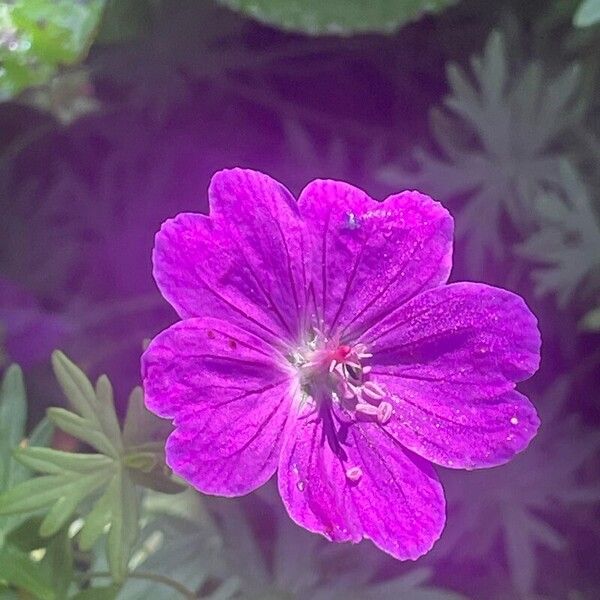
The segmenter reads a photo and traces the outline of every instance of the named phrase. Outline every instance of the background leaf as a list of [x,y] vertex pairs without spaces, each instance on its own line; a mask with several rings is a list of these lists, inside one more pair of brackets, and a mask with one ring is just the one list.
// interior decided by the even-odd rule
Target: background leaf
[[453,4],[456,0],[373,0],[366,2],[359,0],[331,0],[324,2],[317,0],[218,0],[223,4],[235,10],[239,10],[260,21],[286,29],[307,33],[314,35],[325,34],[347,35],[359,32],[389,32],[393,31],[408,21],[415,19],[427,12],[437,12]]
[[0,4],[0,61],[2,65],[0,72],[0,100],[9,99],[28,87],[43,84],[48,81],[59,66],[74,64],[85,56],[99,22],[104,4],[104,0],[91,0],[73,3],[69,0],[17,0],[13,2]]
[[600,22],[600,0],[583,0],[578,8],[573,21],[575,26],[580,27],[588,27]]

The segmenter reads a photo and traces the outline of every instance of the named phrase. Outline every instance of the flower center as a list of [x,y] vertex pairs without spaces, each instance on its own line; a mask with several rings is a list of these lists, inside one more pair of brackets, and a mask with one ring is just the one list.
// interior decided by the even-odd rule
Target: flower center
[[387,395],[385,389],[370,377],[371,366],[368,364],[372,356],[365,344],[359,343],[353,346],[342,344],[335,340],[327,340],[321,333],[316,333],[310,341],[291,355],[290,360],[297,369],[303,394],[303,400],[317,405],[323,402],[331,402],[333,407],[352,420],[374,420],[383,425],[391,418],[393,410],[392,405],[385,399]]

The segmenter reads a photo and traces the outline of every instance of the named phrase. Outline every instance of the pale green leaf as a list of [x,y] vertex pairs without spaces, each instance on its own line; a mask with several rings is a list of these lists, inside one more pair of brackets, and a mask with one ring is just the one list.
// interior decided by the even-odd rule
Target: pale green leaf
[[79,536],[79,545],[81,549],[85,551],[90,550],[98,539],[102,534],[105,528],[110,522],[113,508],[120,500],[118,496],[118,487],[114,482],[110,485],[108,485],[105,491],[95,503],[92,509],[86,517]]
[[600,22],[600,0],[584,0],[579,6],[574,16],[573,22],[576,27],[588,27]]
[[114,446],[103,432],[95,428],[91,422],[65,409],[52,407],[47,410],[47,415],[51,422],[64,431],[85,442],[100,452],[114,458],[118,458],[118,452]]
[[164,448],[166,437],[172,428],[168,421],[159,418],[145,408],[142,389],[137,386],[130,395],[127,412],[123,428],[123,442],[126,448],[124,462],[131,469],[130,475],[136,483],[147,488],[166,493],[179,493],[188,487],[173,480],[171,471],[165,463]]
[[16,365],[12,365],[6,371],[0,387],[0,492],[5,490],[13,484],[12,470],[12,452],[19,444],[23,438],[27,409],[24,384],[21,369]]
[[109,569],[115,581],[121,582],[126,578],[128,564],[131,553],[139,532],[139,502],[134,484],[129,478],[124,470],[121,474],[113,479],[111,486],[115,486],[114,496],[118,499],[114,503],[111,518],[110,530],[108,535],[107,550]]
[[66,522],[70,519],[81,502],[87,497],[91,495],[99,488],[106,484],[111,475],[111,470],[105,469],[94,474],[82,476],[69,488],[68,492],[61,496],[54,504],[43,520],[40,527],[40,534],[43,536],[49,536],[53,535],[64,526]]
[[66,452],[47,448],[31,447],[29,448],[17,449],[14,453],[16,459],[24,465],[35,471],[42,472],[49,474],[60,474],[66,471],[72,471],[80,473],[87,473],[94,472],[102,468],[108,467],[113,464],[113,460],[107,456],[96,454],[90,454]]
[[95,408],[103,431],[109,439],[120,452],[122,450],[121,429],[115,410],[112,384],[106,375],[102,375],[97,381],[95,390],[96,394]]
[[77,493],[81,499],[94,491],[98,486],[107,481],[111,473],[111,469],[102,469],[96,473],[84,475],[77,473],[70,473],[58,475],[47,475],[28,480],[12,488],[0,496],[0,514],[10,514],[31,512],[51,505],[64,496],[69,496]]
[[371,0],[367,2],[362,0],[274,0],[218,0],[221,4],[244,13],[259,21],[284,29],[316,35],[323,34],[350,35],[355,33],[374,32],[393,32],[402,25],[418,18],[425,13],[438,12],[455,3],[456,0]]
[[84,372],[60,351],[55,351],[52,355],[52,364],[55,375],[67,399],[75,411],[84,418],[100,428],[100,422],[97,415],[96,406],[96,394],[92,385]]

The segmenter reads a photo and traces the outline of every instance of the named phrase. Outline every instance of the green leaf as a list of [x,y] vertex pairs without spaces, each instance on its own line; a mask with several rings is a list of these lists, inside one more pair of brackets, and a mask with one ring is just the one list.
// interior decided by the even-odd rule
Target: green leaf
[[41,517],[37,516],[24,520],[19,526],[15,528],[7,535],[6,539],[7,543],[24,552],[30,552],[37,549],[45,547],[48,542],[48,540],[40,536],[39,529],[41,522]]
[[99,32],[96,39],[96,43],[112,43],[128,41],[141,37],[150,32],[152,21],[152,12],[149,0],[108,0]]
[[0,100],[10,99],[27,87],[41,85],[48,81],[60,66],[75,64],[84,58],[90,46],[104,8],[105,0],[88,0],[84,2],[72,2],[72,0],[15,0],[9,3],[4,2],[0,4],[0,81]]
[[5,581],[14,586],[21,589],[26,590],[41,600],[60,600],[55,594],[47,579],[44,567],[40,563],[32,561],[27,554],[20,551],[10,546],[4,546],[0,551],[0,578]]
[[418,18],[425,13],[438,12],[455,3],[455,0],[363,0],[218,0],[221,4],[244,13],[259,21],[284,29],[316,35],[325,34],[350,35],[354,33],[375,32],[393,32],[402,25]]
[[73,579],[74,571],[74,562],[72,542],[68,534],[68,529],[65,527],[55,536],[51,540],[46,548],[46,552],[41,563],[42,568],[46,570],[48,577],[52,584],[53,589],[58,599],[66,598],[68,590]]
[[[55,351],[52,356],[52,362],[55,374],[69,402],[80,418],[75,418],[75,415],[69,416],[57,409],[50,409],[49,415],[59,427],[92,445],[101,452],[116,458],[122,449],[121,433],[114,406],[112,385],[105,375],[99,378],[95,389],[81,369],[72,362],[60,351]],[[54,419],[62,419],[62,426]]]
[[138,414],[142,423],[148,423],[140,390],[134,390],[132,408],[128,413],[127,440],[140,443],[125,449],[114,406],[112,386],[106,376],[100,377],[94,389],[85,374],[62,353],[53,353],[53,365],[58,379],[70,403],[79,414],[60,408],[49,408],[48,419],[68,433],[96,448],[101,454],[78,454],[40,447],[26,447],[15,450],[14,454],[23,469],[39,471],[42,475],[34,479],[26,480],[0,494],[0,514],[20,514],[42,510],[48,511],[41,521],[39,532],[42,537],[53,536],[67,525],[84,500],[98,496],[84,520],[79,543],[84,550],[90,549],[108,526],[107,553],[110,572],[115,581],[120,582],[125,579],[132,550],[139,532],[139,500],[135,485],[136,476],[142,477],[142,484],[171,492],[186,489],[171,479],[170,472],[164,463],[164,442],[154,440],[155,422],[143,431],[131,421]]
[[122,582],[126,578],[130,556],[139,532],[139,502],[135,486],[124,469],[120,476],[114,478],[110,485],[116,487],[113,493],[115,499],[111,513],[111,522],[107,545],[107,553],[110,572],[116,582]]
[[58,427],[64,431],[85,442],[100,452],[114,458],[118,458],[118,453],[105,434],[97,429],[87,420],[65,409],[54,407],[50,407],[47,412],[48,419]]
[[114,463],[112,459],[106,456],[97,454],[80,454],[61,451],[47,448],[32,447],[15,450],[14,454],[16,459],[24,465],[35,471],[51,474],[60,474],[66,471],[72,471],[80,473],[91,473],[103,468],[109,467]]
[[579,6],[574,16],[573,23],[577,27],[588,27],[600,22],[600,0],[584,0]]
[[12,471],[12,461],[11,456],[13,449],[17,447],[23,438],[27,411],[25,392],[21,369],[16,365],[12,365],[6,371],[0,387],[0,492],[6,490],[13,484]]
[[106,375],[102,375],[97,381],[96,386],[96,401],[95,406],[102,429],[107,436],[118,450],[122,450],[121,430],[115,410],[114,403],[113,389],[109,379]]
[[115,600],[120,590],[120,585],[116,584],[108,586],[96,587],[83,590],[72,596],[70,600]]
[[68,473],[57,475],[48,475],[28,480],[12,488],[0,496],[0,514],[12,514],[29,512],[48,507],[63,497],[78,494],[81,500],[94,491],[100,485],[108,480],[111,474],[111,469],[104,469],[99,472],[83,476],[79,473]]
[[[21,466],[16,463],[13,457],[13,449],[17,447],[23,438],[26,418],[26,397],[21,369],[16,365],[11,365],[6,371],[0,387],[0,493],[26,478],[27,474]],[[20,520],[13,517],[0,517],[0,547],[2,546],[4,535],[18,524]]]
[[81,417],[100,429],[101,427],[96,408],[97,401],[95,390],[87,377],[80,368],[71,361],[61,351],[55,351],[52,355],[52,364],[55,375],[64,393],[72,407]]
[[187,486],[174,480],[170,468],[165,464],[164,449],[166,437],[172,428],[168,421],[159,418],[145,408],[142,389],[137,386],[130,395],[127,412],[123,428],[123,442],[125,446],[125,464],[131,469],[130,475],[135,482],[144,487],[165,493],[178,493],[185,490]]

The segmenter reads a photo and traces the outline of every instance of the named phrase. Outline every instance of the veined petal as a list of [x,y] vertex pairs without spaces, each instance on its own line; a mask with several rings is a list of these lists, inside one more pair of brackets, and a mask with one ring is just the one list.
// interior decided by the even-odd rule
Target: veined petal
[[348,429],[334,432],[332,418],[325,409],[321,415],[305,413],[289,421],[278,471],[279,492],[292,519],[306,529],[324,535],[327,539],[338,542],[357,542],[364,538],[370,539],[380,548],[398,559],[415,559],[427,552],[440,535],[445,521],[445,503],[442,488],[431,465],[405,449],[374,423],[353,424]]
[[155,279],[163,295],[174,307],[182,318],[208,316],[226,319],[272,342],[296,339],[299,327],[299,317],[305,304],[304,241],[304,226],[293,198],[283,186],[266,175],[254,171],[235,169],[218,172],[214,175],[209,188],[211,217],[187,212],[165,222],[156,237],[153,259]]
[[386,389],[395,414],[386,426],[402,444],[425,458],[443,466],[470,469],[501,464],[526,447],[537,431],[539,420],[534,408],[526,397],[514,391],[515,383],[525,379],[536,371],[539,363],[540,339],[536,320],[520,297],[505,290],[474,283],[457,283],[425,292],[395,311],[362,336],[361,341],[367,344],[374,355],[371,377]]
[[315,180],[302,191],[298,203],[299,209],[306,221],[313,248],[312,273],[316,310],[324,324],[325,333],[340,331],[343,338],[351,339],[387,313],[420,292],[446,282],[451,268],[453,221],[448,212],[438,203],[418,192],[410,191],[391,196],[382,202],[377,202],[368,197],[366,193],[346,183],[327,180]]
[[256,489],[270,478],[276,469],[284,427],[291,401],[292,374],[286,367],[284,358],[260,338],[224,321],[211,318],[197,318],[182,321],[165,330],[154,339],[142,357],[142,370],[147,408],[160,416],[172,419],[175,427],[166,445],[167,462],[176,473],[202,492],[227,496],[241,495]]

